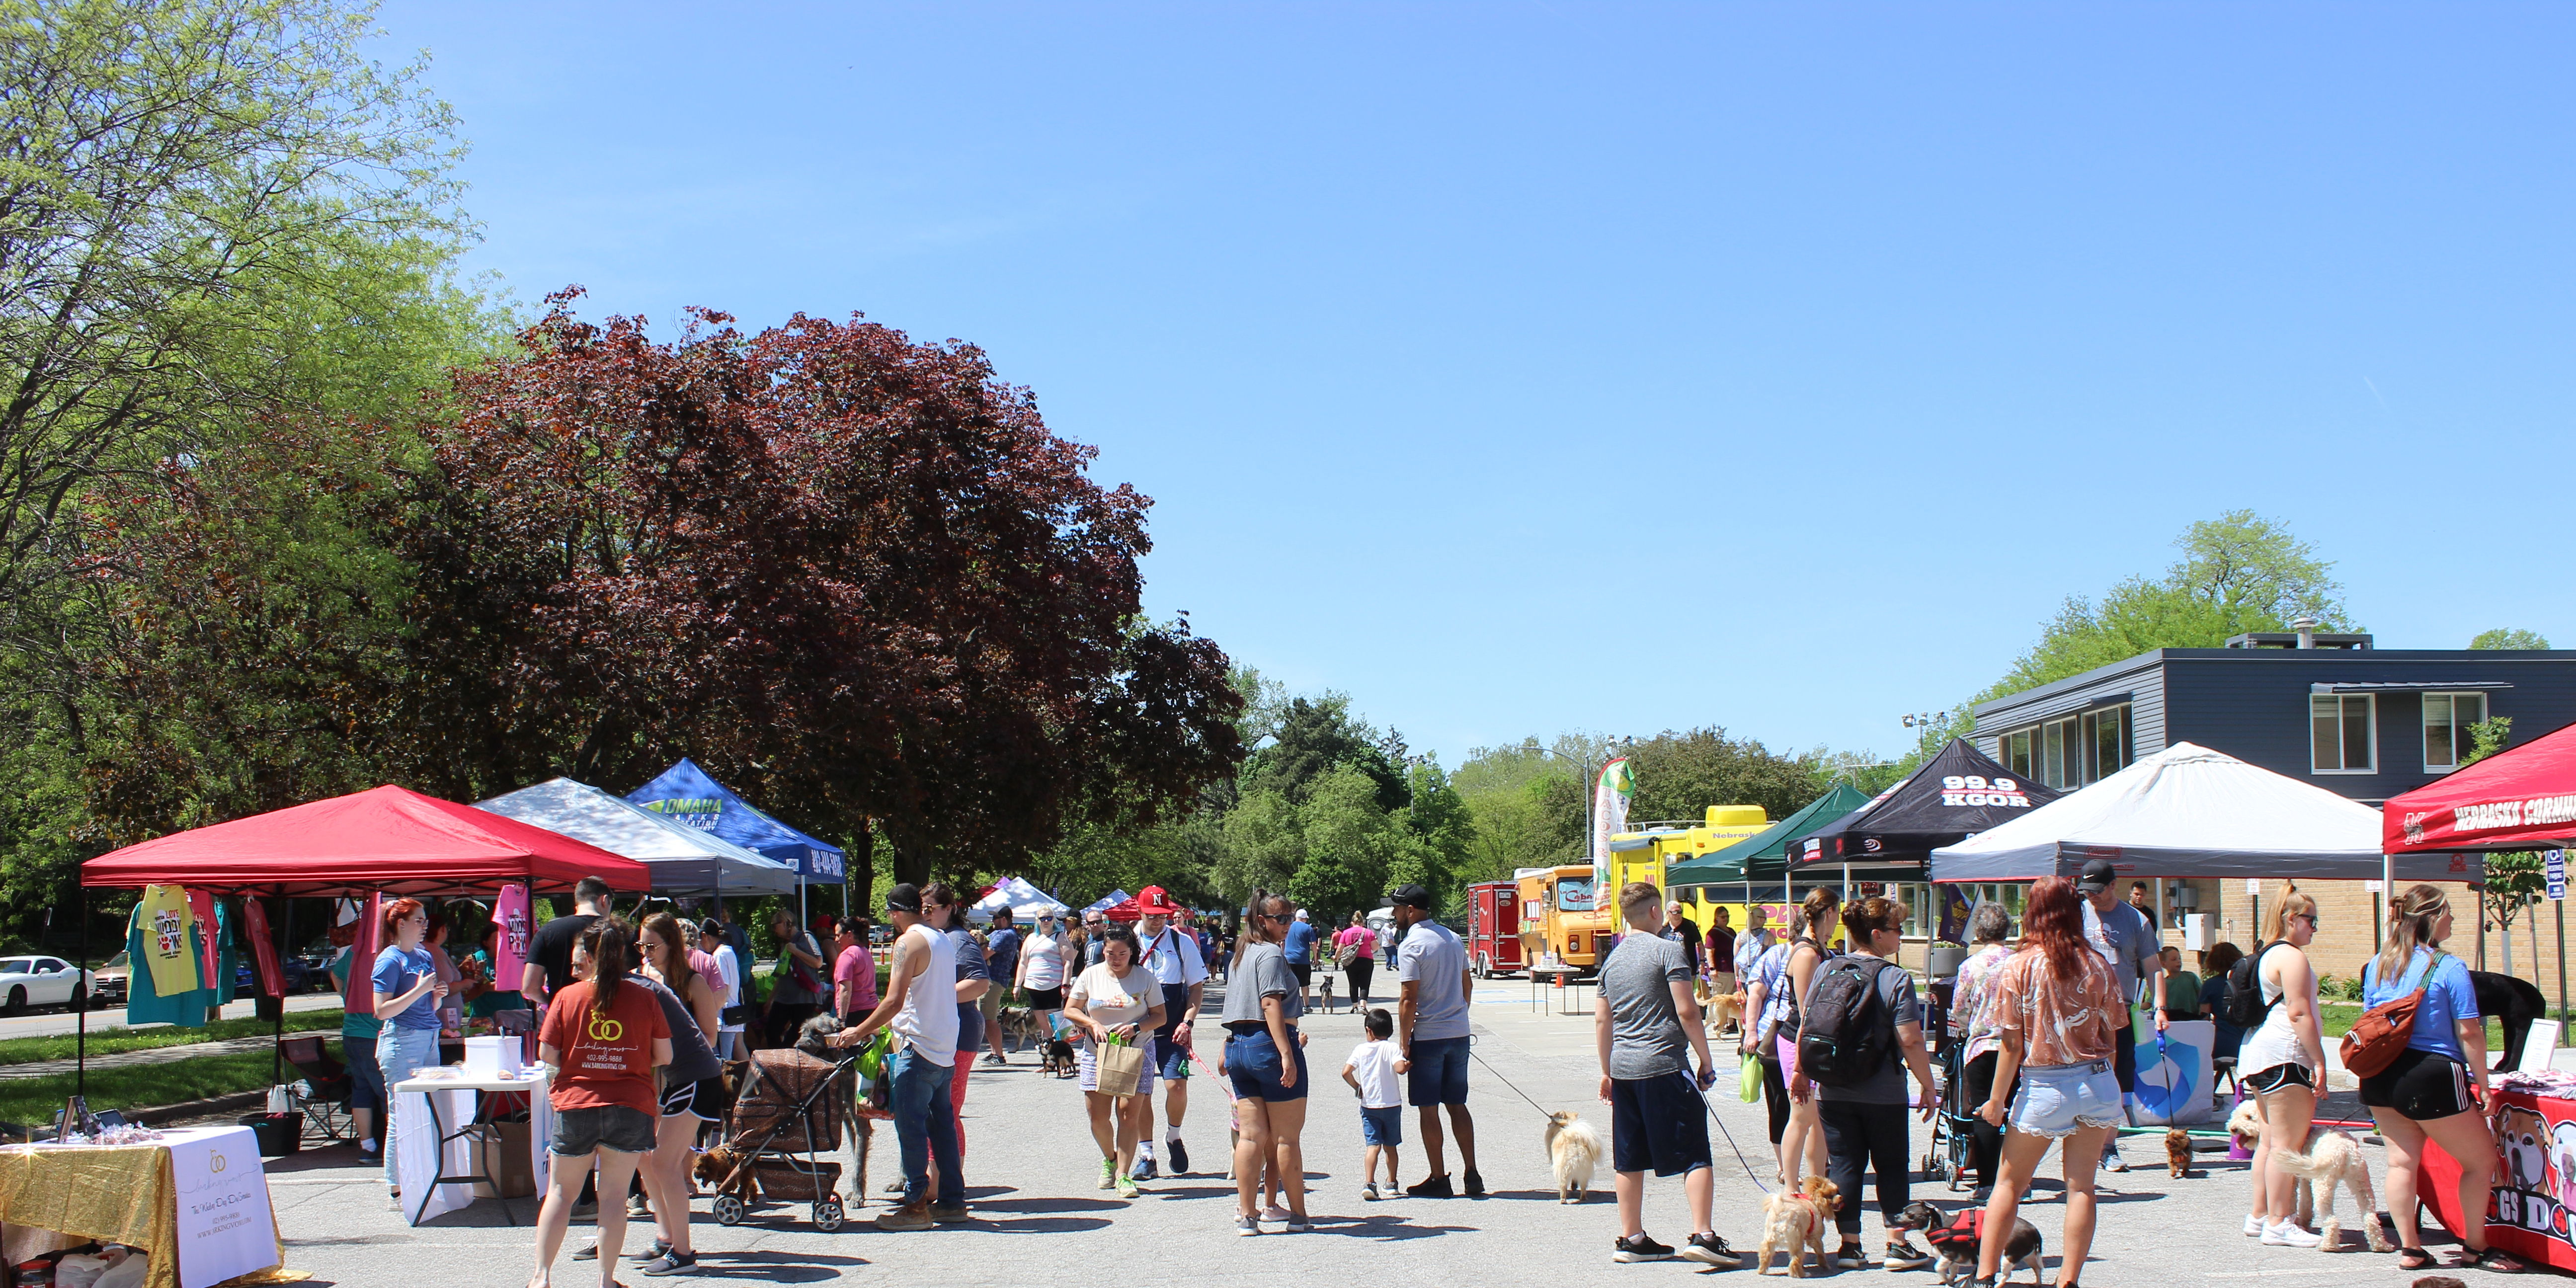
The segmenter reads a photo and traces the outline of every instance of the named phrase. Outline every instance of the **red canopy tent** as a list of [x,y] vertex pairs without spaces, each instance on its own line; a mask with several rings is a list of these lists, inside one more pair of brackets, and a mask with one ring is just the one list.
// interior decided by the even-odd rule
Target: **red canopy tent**
[[1132,923],[1141,920],[1142,914],[1139,897],[1132,896],[1105,910],[1103,916],[1114,921]]
[[99,888],[175,884],[217,893],[308,897],[373,892],[394,896],[483,890],[523,881],[535,893],[567,890],[583,876],[597,876],[618,890],[641,893],[650,889],[648,866],[561,834],[468,806],[390,785],[139,842],[82,864],[82,884]]
[[2383,807],[2384,848],[2391,854],[2456,851],[2503,852],[2550,848],[2576,837],[2576,723],[2524,744],[2501,752],[2422,787],[2389,799]]

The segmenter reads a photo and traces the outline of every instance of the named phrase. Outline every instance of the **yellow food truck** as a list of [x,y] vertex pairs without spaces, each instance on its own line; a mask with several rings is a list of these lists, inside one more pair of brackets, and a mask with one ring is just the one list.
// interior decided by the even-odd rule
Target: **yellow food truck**
[[[1709,853],[1761,832],[1771,824],[1762,806],[1710,806],[1700,822],[1649,823],[1637,832],[1614,834],[1611,843],[1609,889],[1596,889],[1596,872],[1590,863],[1518,870],[1514,875],[1519,885],[1524,960],[1532,964],[1561,963],[1589,973],[1598,966],[1603,937],[1618,934],[1615,893],[1631,881],[1644,881],[1664,890],[1666,865]],[[1704,928],[1711,922],[1707,912],[1720,904],[1687,904],[1694,921]],[[1742,909],[1735,906],[1733,916],[1742,925]]]

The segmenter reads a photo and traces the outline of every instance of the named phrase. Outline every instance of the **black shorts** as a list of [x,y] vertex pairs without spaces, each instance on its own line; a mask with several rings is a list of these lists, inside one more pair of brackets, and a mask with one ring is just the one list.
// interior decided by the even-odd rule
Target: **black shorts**
[[2246,1090],[2258,1096],[2283,1090],[2292,1085],[2314,1089],[2316,1084],[2313,1072],[2302,1065],[2287,1062],[2271,1066],[2245,1077],[2240,1081]]
[[2411,1121],[2431,1121],[2471,1112],[2477,1108],[2468,1067],[2444,1054],[2408,1049],[2384,1070],[2359,1082],[2359,1099],[2365,1107],[2389,1108]]
[[1064,989],[1060,986],[1054,988],[1044,989],[1023,989],[1031,1009],[1035,1010],[1050,1011],[1062,1009],[1064,1004]]
[[721,1077],[674,1085],[666,1089],[661,1098],[661,1117],[668,1118],[686,1115],[709,1121],[721,1121],[724,1116],[724,1090]]
[[1670,1176],[1713,1165],[1704,1106],[1687,1073],[1676,1073],[1651,1078],[1611,1080],[1613,1169],[1626,1174],[1653,1170],[1657,1175]]
[[1310,986],[1312,981],[1313,967],[1311,963],[1291,963],[1291,971],[1302,989]]

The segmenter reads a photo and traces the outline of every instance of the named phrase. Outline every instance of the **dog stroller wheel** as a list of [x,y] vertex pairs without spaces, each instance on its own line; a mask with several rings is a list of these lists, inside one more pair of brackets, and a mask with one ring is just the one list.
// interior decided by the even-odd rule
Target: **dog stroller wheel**
[[1967,1188],[1966,1179],[1966,1168],[1955,1160],[1946,1167],[1946,1181],[1948,1190],[1954,1192]]
[[720,1194],[713,1200],[713,1215],[719,1224],[729,1226],[738,1224],[743,1220],[745,1213],[745,1205],[739,1197],[729,1194]]
[[820,1231],[828,1234],[836,1231],[844,1224],[844,1207],[837,1195],[823,1199],[814,1204],[812,1212],[814,1227]]

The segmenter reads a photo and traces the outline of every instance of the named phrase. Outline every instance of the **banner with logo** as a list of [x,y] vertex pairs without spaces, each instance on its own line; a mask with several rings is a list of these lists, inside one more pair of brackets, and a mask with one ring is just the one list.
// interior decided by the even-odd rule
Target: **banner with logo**
[[2137,1068],[2134,1089],[2126,1098],[2132,1126],[2183,1126],[2208,1121],[2212,1113],[2214,1022],[2207,1020],[2175,1020],[2161,1033],[2155,1029],[2152,1010],[2136,1012]]
[[[511,991],[519,989],[533,935],[533,920],[529,888],[523,884],[509,884],[501,887],[493,913],[494,922],[499,931],[496,944],[493,979],[496,990]],[[542,999],[528,998],[532,1006]]]
[[[1627,829],[1628,807],[1635,789],[1627,757],[1610,759],[1602,768],[1594,789],[1593,825],[1590,854],[1595,870],[1596,889],[1609,881],[1606,866],[1609,860],[1612,836]],[[1615,890],[1602,895],[1603,906],[1615,901]]]
[[177,1265],[179,1288],[204,1288],[282,1264],[264,1171],[254,1132],[246,1127],[179,1129],[166,1133],[175,1188]]

